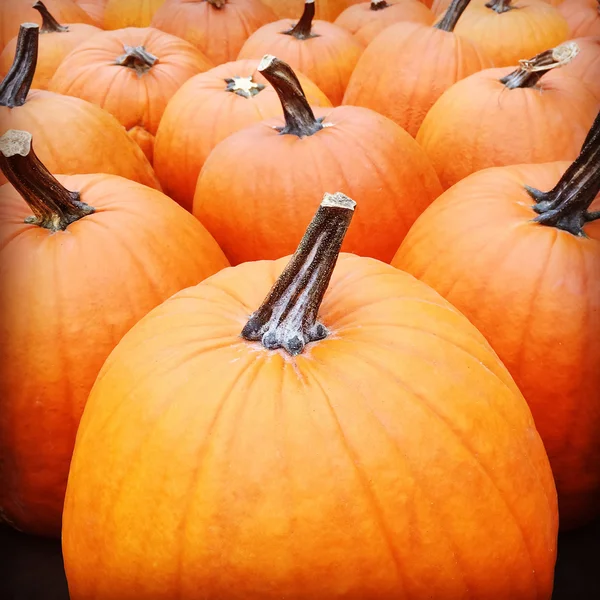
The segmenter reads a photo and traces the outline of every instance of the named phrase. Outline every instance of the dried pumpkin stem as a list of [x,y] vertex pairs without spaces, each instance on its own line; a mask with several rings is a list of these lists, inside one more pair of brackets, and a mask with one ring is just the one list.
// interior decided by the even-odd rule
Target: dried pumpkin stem
[[534,209],[540,215],[534,220],[543,225],[552,226],[569,232],[577,236],[585,236],[583,229],[585,224],[600,218],[600,212],[590,212],[589,208],[600,192],[600,112],[594,122],[585,140],[578,158],[572,163],[552,190],[545,192],[526,186],[526,190],[536,202]]
[[355,202],[343,194],[325,194],[322,202],[292,258],[258,310],[251,315],[240,336],[250,341],[260,341],[266,349],[283,348],[291,357],[300,354],[307,343],[324,339],[329,332],[317,319],[319,309],[328,286],[347,230],[354,212]]
[[40,33],[45,33],[68,32],[70,27],[60,25],[48,10],[46,6],[39,0],[31,6],[39,12],[42,18],[42,25],[40,29]]
[[37,63],[39,34],[39,25],[32,23],[25,23],[20,26],[14,60],[10,69],[0,85],[0,105],[11,108],[23,105],[29,92],[35,73]]
[[0,139],[0,168],[8,180],[28,204],[34,214],[24,222],[34,224],[54,232],[64,230],[72,223],[94,212],[94,208],[80,201],[80,193],[67,190],[55,179],[37,157],[32,147],[32,135],[25,131],[9,130]]
[[301,40],[317,37],[317,34],[312,33],[312,24],[315,14],[315,0],[306,0],[303,14],[300,19],[292,29],[282,32],[284,34],[293,36],[298,39]]
[[223,79],[227,85],[225,90],[235,93],[235,94],[248,99],[255,96],[266,87],[264,84],[255,82],[252,76],[245,77],[233,76],[235,77]]
[[491,9],[495,11],[496,13],[501,14],[509,11],[515,9],[511,4],[512,0],[491,0],[485,4],[486,7]]
[[227,2],[227,0],[207,0],[208,3],[214,7],[214,8],[219,9],[223,8]]
[[135,70],[138,76],[141,76],[150,70],[159,60],[156,56],[147,51],[144,46],[139,46],[135,47],[124,45],[125,54],[121,55],[116,59],[115,64],[127,67]]
[[452,1],[443,17],[434,27],[444,31],[451,32],[453,31],[459,19],[470,2],[470,0],[452,0]]
[[578,45],[575,41],[569,41],[554,48],[543,52],[528,60],[519,60],[520,67],[499,80],[502,83],[509,89],[524,88],[534,87],[541,78],[550,70],[560,67],[569,63],[573,58],[579,54],[580,49]]
[[386,0],[371,0],[370,10],[375,11],[384,9],[389,7],[390,6],[387,2]]
[[271,84],[277,93],[282,105],[286,126],[277,129],[283,134],[291,134],[300,137],[310,136],[319,131],[323,128],[322,119],[315,118],[313,111],[308,102],[298,79],[291,67],[286,63],[270,55],[265,55],[261,61],[257,69]]

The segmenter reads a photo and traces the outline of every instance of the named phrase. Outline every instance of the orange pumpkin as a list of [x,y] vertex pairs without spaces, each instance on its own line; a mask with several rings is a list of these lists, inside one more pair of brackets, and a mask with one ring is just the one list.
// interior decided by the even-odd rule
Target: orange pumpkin
[[95,26],[102,28],[104,27],[104,16],[107,0],[74,0],[78,6],[80,6],[92,19]]
[[182,38],[197,46],[216,65],[235,60],[246,39],[255,31],[276,18],[273,12],[259,0],[207,0],[203,2],[184,0],[169,0],[157,11],[152,21],[152,26]]
[[[242,60],[224,64],[191,79],[174,95],[167,106],[157,132],[154,159],[154,167],[165,192],[185,208],[191,211],[198,176],[206,159],[217,144],[233,133],[253,124],[281,114],[281,104],[276,92],[268,81],[256,70],[260,60]],[[312,81],[297,72],[301,85],[311,106],[330,107],[331,103]]]
[[304,11],[299,21],[295,24],[286,19],[267,24],[250,36],[243,46],[239,54],[239,59],[260,58],[267,53],[275,55],[286,61],[294,68],[306,74],[328,97],[335,107],[341,103],[347,84],[364,47],[348,31],[334,24],[323,21],[313,21],[315,13],[315,0],[306,0]]
[[[521,7],[528,6],[534,3],[544,4],[552,6],[557,6],[565,0],[514,0],[513,8],[520,10]],[[431,9],[435,16],[438,17],[445,13],[451,2],[451,0],[432,0]],[[487,3],[497,2],[497,0],[473,0],[473,5],[483,5]],[[541,33],[536,31],[537,34]]]
[[[320,20],[324,20],[332,22],[349,6],[359,3],[364,2],[364,0],[318,0],[316,4],[316,18]],[[296,18],[301,12],[305,0],[262,0],[263,3],[271,8],[278,18]]]
[[542,53],[523,63],[518,69],[506,68],[484,70],[456,83],[441,96],[428,113],[420,128],[416,139],[425,150],[435,168],[443,187],[448,188],[468,175],[487,167],[575,159],[600,107],[600,103],[584,83],[575,78],[562,75],[556,67],[577,59],[578,47],[573,41]]
[[131,27],[137,27],[144,28],[150,26],[152,19],[157,11],[165,2],[165,0],[106,0],[106,4],[104,14],[104,27],[109,30],[113,30]]
[[154,137],[168,101],[189,78],[211,68],[209,60],[191,44],[174,36],[152,28],[128,28],[119,30],[103,32],[77,47],[62,63],[51,82],[51,91],[72,95],[97,104],[115,116],[142,148],[149,160],[153,161]]
[[63,549],[71,599],[116,598],[196,600],[200,589],[206,600],[444,598],[550,600],[557,535],[556,492],[545,452],[524,399],[483,336],[455,309],[430,288],[385,263],[349,255],[337,256],[355,204],[342,194],[326,195],[292,259],[248,263],[226,270],[166,301],[135,326],[124,338],[104,366],[90,396],[77,437],[65,503]]
[[[21,26],[13,66],[0,85],[0,121],[5,129],[24,129],[36,136],[36,152],[50,171],[66,174],[101,172],[120,175],[160,190],[160,185],[144,153],[115,118],[100,107],[80,99],[42,90],[28,90],[34,76],[36,65],[39,29],[36,24],[27,23]],[[0,173],[0,185],[6,180]]]
[[359,60],[350,80],[342,104],[367,107],[377,111],[393,120],[415,137],[426,114],[443,92],[456,82],[478,71],[491,66],[491,62],[474,43],[453,33],[457,21],[468,4],[469,0],[453,0],[452,5],[441,22],[431,28],[422,24],[405,22],[392,25],[380,33],[366,49]]
[[580,38],[574,40],[580,48],[580,52],[576,60],[573,61],[560,70],[564,75],[576,77],[583,81],[588,88],[596,97],[600,102],[600,36],[596,37]]
[[577,160],[571,165],[564,162],[494,168],[475,173],[446,192],[417,220],[391,264],[412,274],[437,290],[477,326],[508,368],[528,402],[549,456],[557,486],[562,529],[580,525],[600,514],[600,335],[600,216],[600,197],[592,204],[600,189],[600,113]]
[[435,172],[424,152],[414,140],[390,120],[372,111],[356,107],[342,107],[321,110],[316,118],[303,93],[298,81],[289,65],[272,56],[265,56],[258,69],[271,83],[281,99],[284,117],[260,123],[237,132],[220,142],[209,155],[199,176],[194,199],[193,212],[214,236],[232,264],[254,260],[279,258],[291,252],[303,231],[302,223],[310,219],[313,207],[307,199],[337,189],[355,197],[362,209],[345,243],[346,251],[389,261],[411,224],[442,190]]
[[0,166],[11,184],[0,187],[0,267],[4,287],[0,297],[0,394],[3,400],[0,415],[0,519],[30,533],[59,536],[65,488],[76,430],[87,396],[104,361],[126,331],[153,308],[180,289],[196,283],[228,265],[223,253],[201,224],[160,192],[119,177],[103,175],[52,176],[32,151],[30,133],[10,130],[0,140]]
[[418,0],[372,0],[368,2],[362,2],[349,7],[339,15],[334,24],[345,29],[355,36],[357,40],[366,46],[383,30],[393,24],[404,21],[421,23],[427,25],[433,24],[434,17],[430,10]]
[[[51,78],[62,61],[75,47],[96,33],[100,32],[100,29],[91,25],[80,23],[65,25],[60,25],[49,12],[43,3],[39,0],[32,6],[42,14],[42,26],[40,30],[37,64],[31,86],[36,89],[47,89]],[[18,35],[14,37],[6,46],[0,55],[0,76],[4,77],[10,70],[16,52]]]
[[571,37],[581,37],[600,36],[600,0],[564,0],[557,8],[567,21],[571,33]]

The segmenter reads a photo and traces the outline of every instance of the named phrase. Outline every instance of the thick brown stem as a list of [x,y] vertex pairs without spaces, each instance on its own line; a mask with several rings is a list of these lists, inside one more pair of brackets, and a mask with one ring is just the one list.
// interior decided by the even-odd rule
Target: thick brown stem
[[132,47],[124,44],[125,53],[117,58],[115,64],[127,67],[135,70],[138,76],[142,76],[152,68],[160,59],[146,50],[144,46]]
[[386,0],[371,0],[370,10],[375,11],[384,9],[389,7],[390,6],[387,2]]
[[519,68],[499,80],[502,83],[509,89],[534,87],[543,76],[548,71],[569,63],[580,51],[578,44],[574,40],[560,45],[554,48],[543,52],[528,60],[521,60]]
[[534,220],[538,223],[567,231],[577,236],[586,236],[583,230],[584,224],[600,218],[600,212],[590,212],[589,208],[600,192],[600,112],[594,122],[585,140],[578,158],[572,163],[552,190],[545,192],[526,186],[526,190],[536,202],[534,209],[540,215]]
[[452,0],[452,1],[443,17],[434,27],[444,31],[451,32],[453,31],[459,19],[470,2],[470,0]]
[[509,11],[515,9],[511,4],[512,0],[491,0],[485,4],[486,7],[491,9],[495,11],[496,13],[501,14]]
[[39,32],[39,25],[32,23],[25,23],[20,26],[14,60],[10,69],[0,86],[0,105],[11,108],[22,106],[25,102],[33,80],[37,63]]
[[291,134],[301,137],[309,136],[323,129],[322,120],[315,118],[313,111],[306,98],[300,83],[294,72],[288,64],[270,55],[265,55],[261,61],[257,69],[271,84],[277,93],[282,104],[286,125],[278,130],[283,134]]
[[235,93],[235,94],[248,99],[255,96],[266,87],[265,85],[260,83],[254,82],[252,76],[244,77],[235,76],[232,78],[227,78],[224,80],[227,84],[226,90]]
[[80,201],[79,193],[67,190],[55,179],[37,157],[32,147],[32,135],[25,131],[9,130],[0,139],[0,168],[8,180],[28,204],[34,214],[26,219],[25,222],[34,224],[54,232],[64,230],[72,223],[94,212],[94,208]]
[[223,8],[227,2],[227,0],[207,0],[208,3],[214,7],[214,8],[219,9]]
[[315,0],[306,0],[305,3],[304,11],[300,19],[293,28],[282,33],[287,35],[291,35],[300,40],[304,40],[318,36],[312,33],[312,24],[315,13]]
[[251,315],[240,336],[250,341],[261,341],[263,346],[268,349],[283,348],[291,357],[300,354],[307,343],[324,339],[329,333],[325,327],[317,321],[318,312],[338,258],[341,246],[354,212],[355,202],[341,193],[325,195],[319,208],[292,258],[258,310]]
[[63,26],[58,23],[48,10],[46,6],[39,0],[31,6],[39,12],[42,18],[42,25],[40,29],[40,33],[47,33],[68,32],[69,30],[68,26]]

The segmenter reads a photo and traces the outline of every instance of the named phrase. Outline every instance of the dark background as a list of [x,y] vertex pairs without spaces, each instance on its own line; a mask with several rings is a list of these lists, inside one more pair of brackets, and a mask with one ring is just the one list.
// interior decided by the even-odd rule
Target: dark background
[[[59,541],[30,537],[0,526],[0,600],[68,600],[68,592],[62,564]],[[600,600],[600,520],[592,525],[576,531],[560,535],[553,600]]]

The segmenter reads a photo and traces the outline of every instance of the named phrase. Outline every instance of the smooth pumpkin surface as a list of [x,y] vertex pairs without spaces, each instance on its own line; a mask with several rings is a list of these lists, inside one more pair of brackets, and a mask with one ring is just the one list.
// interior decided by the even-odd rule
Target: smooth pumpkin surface
[[[324,20],[333,22],[339,14],[349,6],[364,1],[362,0],[315,0],[316,14],[316,19]],[[278,18],[298,18],[302,11],[306,0],[260,0],[272,9]]]
[[105,0],[104,19],[104,28],[108,30],[114,30],[131,27],[137,27],[144,28],[150,26],[152,20],[155,13],[165,2],[165,0]]
[[594,37],[578,38],[574,40],[580,49],[579,55],[567,65],[560,69],[564,75],[573,76],[583,81],[586,86],[596,97],[600,102],[600,36]]
[[571,37],[576,38],[581,37],[600,36],[600,4],[599,0],[564,0],[557,8],[564,17],[569,25]]
[[104,18],[105,8],[108,0],[75,0],[76,4],[82,8],[92,19],[95,26],[101,28],[105,28]]

